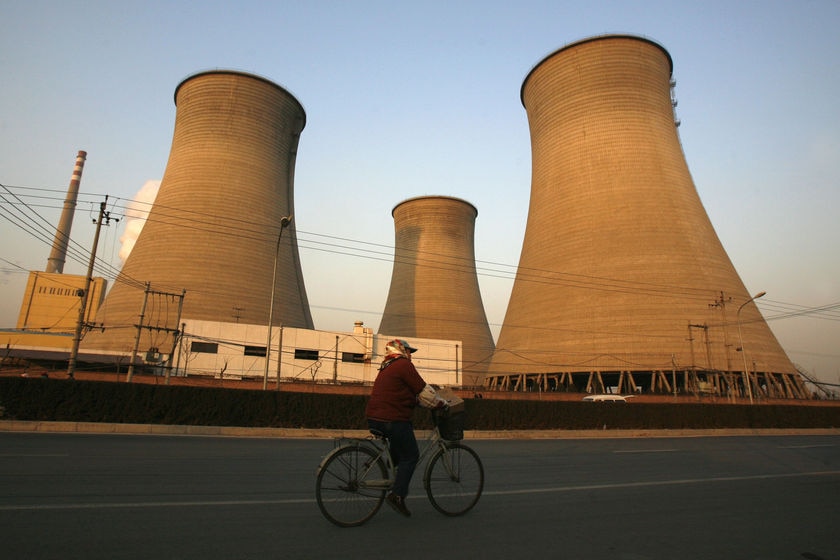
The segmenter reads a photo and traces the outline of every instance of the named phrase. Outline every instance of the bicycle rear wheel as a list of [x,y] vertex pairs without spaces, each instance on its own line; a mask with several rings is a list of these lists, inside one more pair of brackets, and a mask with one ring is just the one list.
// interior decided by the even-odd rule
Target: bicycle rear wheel
[[[349,445],[337,449],[326,457],[319,468],[316,483],[316,498],[320,511],[331,522],[342,527],[350,527],[362,525],[377,513],[384,499],[386,489],[382,483],[389,481],[385,466],[375,451],[363,445]],[[369,481],[377,481],[376,487],[369,487],[365,484]]]
[[484,475],[483,466],[476,452],[467,446],[457,442],[446,442],[445,447],[440,448],[430,459],[424,475],[424,484],[429,500],[438,511],[448,516],[456,516],[463,515],[475,506],[479,499],[483,489]]

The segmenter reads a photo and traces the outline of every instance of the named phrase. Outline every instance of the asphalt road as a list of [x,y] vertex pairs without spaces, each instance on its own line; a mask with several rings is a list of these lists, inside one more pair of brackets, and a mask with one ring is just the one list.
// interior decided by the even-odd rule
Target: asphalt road
[[321,517],[313,496],[316,465],[333,443],[329,440],[167,436],[0,433],[0,558],[170,559],[333,558],[397,559],[504,558],[621,559],[840,559],[840,436],[788,436],[565,440],[467,440],[481,454],[486,470],[485,492],[475,510],[462,518],[447,518],[436,513],[423,495],[421,477],[416,475],[408,504],[415,515],[406,520],[386,508],[362,528],[339,529]]

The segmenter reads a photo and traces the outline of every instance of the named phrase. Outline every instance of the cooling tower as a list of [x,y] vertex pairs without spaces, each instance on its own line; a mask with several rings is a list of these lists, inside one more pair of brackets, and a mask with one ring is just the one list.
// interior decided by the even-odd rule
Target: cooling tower
[[463,200],[442,196],[428,196],[406,200],[397,205],[392,212],[395,224],[395,254],[390,289],[378,332],[410,339],[414,337],[462,341],[463,386],[480,385],[493,352],[494,345],[482,302],[476,273],[474,247],[474,228],[477,211],[473,205]]
[[587,390],[602,390],[603,374],[615,374],[612,383],[627,391],[624,374],[647,373],[652,390],[667,376],[669,392],[673,372],[720,372],[721,378],[711,376],[699,385],[723,383],[724,392],[744,388],[735,372],[743,372],[745,350],[749,372],[795,373],[795,369],[757,309],[716,234],[694,186],[682,149],[675,122],[671,57],[663,47],[643,37],[610,35],[580,41],[554,52],[535,66],[522,83],[521,97],[529,121],[532,149],[532,180],[528,218],[517,273],[489,373],[497,378],[536,373],[531,381],[545,379],[544,373],[587,373]]
[[[84,348],[110,350],[132,350],[141,312],[144,316],[140,350],[169,347],[172,336],[166,329],[178,329],[178,297],[184,292],[182,317],[199,320],[268,324],[270,300],[274,294],[273,324],[312,329],[313,325],[301,271],[294,222],[281,231],[281,218],[293,215],[293,179],[299,136],[305,125],[305,110],[289,92],[262,77],[231,71],[209,71],[186,78],[175,90],[176,118],[170,155],[157,196],[143,229],[95,320],[104,325],[104,332],[92,331],[84,339]],[[271,288],[276,257],[277,283]]]

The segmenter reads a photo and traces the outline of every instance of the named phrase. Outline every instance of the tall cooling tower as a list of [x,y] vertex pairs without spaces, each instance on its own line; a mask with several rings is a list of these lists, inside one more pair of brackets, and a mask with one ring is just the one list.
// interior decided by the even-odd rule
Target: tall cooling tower
[[[299,136],[305,125],[305,111],[288,91],[261,77],[233,71],[209,71],[186,78],[175,90],[176,118],[170,157],[156,198],[146,222],[116,282],[97,315],[96,323],[104,323],[105,332],[92,331],[84,338],[83,347],[92,349],[131,350],[141,312],[144,316],[140,350],[168,346],[166,329],[177,329],[178,297],[184,291],[182,318],[267,325],[271,298],[274,293],[273,324],[312,329],[313,325],[301,271],[294,222],[281,231],[281,218],[293,215],[293,180]],[[272,289],[275,255],[277,259],[276,289]]]
[[717,237],[694,186],[677,133],[672,97],[672,58],[663,47],[643,37],[612,35],[588,39],[566,46],[541,61],[524,80],[520,95],[528,116],[532,147],[532,181],[529,212],[516,278],[490,370],[490,375],[537,374],[564,372],[666,372],[669,383],[672,371],[744,372],[744,350],[749,371],[791,374],[796,371],[760,314]]
[[379,328],[380,333],[408,338],[415,337],[462,341],[463,386],[477,385],[481,383],[494,349],[494,345],[482,302],[476,273],[474,247],[474,229],[477,210],[472,204],[456,198],[441,196],[429,196],[409,199],[398,204],[392,211],[395,224],[395,257],[389,293]]

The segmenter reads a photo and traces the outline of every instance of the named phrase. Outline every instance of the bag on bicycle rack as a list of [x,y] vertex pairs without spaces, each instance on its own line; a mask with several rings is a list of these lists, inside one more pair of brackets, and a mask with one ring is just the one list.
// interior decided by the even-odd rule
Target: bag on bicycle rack
[[448,387],[441,387],[437,389],[437,395],[446,401],[451,413],[463,412],[465,407],[463,399],[456,395],[452,389]]

